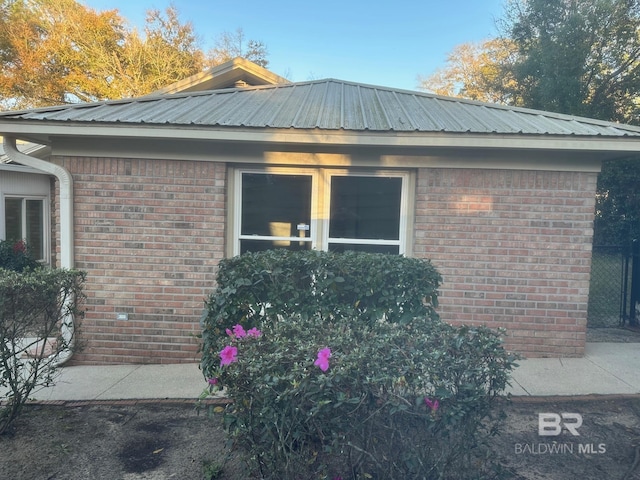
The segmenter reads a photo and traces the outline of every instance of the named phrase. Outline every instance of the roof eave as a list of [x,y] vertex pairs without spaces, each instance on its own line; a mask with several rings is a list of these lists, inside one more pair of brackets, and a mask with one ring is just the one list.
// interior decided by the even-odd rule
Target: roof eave
[[7,134],[17,138],[48,145],[54,137],[101,138],[121,138],[146,140],[155,139],[187,140],[273,144],[352,146],[395,147],[437,147],[462,149],[469,148],[523,150],[553,150],[640,153],[640,136],[602,136],[552,135],[496,134],[461,132],[375,131],[371,130],[355,131],[342,130],[253,128],[243,127],[205,127],[147,124],[92,124],[68,122],[60,123],[34,121],[4,122],[0,121],[0,135]]

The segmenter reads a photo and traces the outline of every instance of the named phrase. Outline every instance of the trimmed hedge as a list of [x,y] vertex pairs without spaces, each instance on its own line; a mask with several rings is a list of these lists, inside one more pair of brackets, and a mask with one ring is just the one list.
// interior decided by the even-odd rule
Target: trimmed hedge
[[392,323],[402,323],[421,316],[437,319],[437,289],[441,281],[441,276],[428,260],[389,255],[354,252],[336,253],[312,251],[291,252],[284,250],[271,250],[266,252],[250,253],[220,261],[217,277],[217,288],[207,301],[205,313],[201,321],[206,350],[214,340],[225,335],[225,329],[230,325],[240,324],[248,329],[257,325],[265,318],[294,315],[304,317],[320,315],[327,320],[340,317],[356,317],[361,321],[385,320]]

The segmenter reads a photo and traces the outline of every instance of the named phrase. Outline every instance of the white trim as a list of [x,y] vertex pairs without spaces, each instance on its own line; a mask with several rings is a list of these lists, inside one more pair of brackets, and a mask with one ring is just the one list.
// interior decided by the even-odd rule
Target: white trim
[[[412,182],[413,174],[406,170],[370,169],[351,169],[324,167],[307,168],[303,167],[270,167],[258,168],[252,166],[245,168],[234,168],[230,169],[233,185],[231,186],[233,199],[228,212],[232,225],[230,229],[233,237],[229,240],[232,247],[230,253],[233,256],[240,254],[240,240],[268,240],[297,241],[311,242],[311,249],[327,250],[329,243],[328,232],[329,228],[330,194],[330,180],[332,176],[396,177],[402,179],[401,192],[401,201],[399,223],[399,240],[361,239],[331,239],[331,243],[353,243],[365,245],[381,245],[398,246],[399,254],[407,254],[410,247],[408,240],[409,219],[412,214],[411,200]],[[271,236],[241,235],[242,193],[242,177],[243,173],[310,176],[312,181],[311,218],[311,235],[305,238],[281,236]]]
[[4,136],[4,149],[8,158],[21,164],[38,169],[56,176],[59,181],[60,235],[60,264],[62,268],[74,269],[74,256],[73,201],[73,179],[70,173],[62,167],[43,160],[26,155],[18,150],[16,144],[16,140],[14,137]]
[[[69,172],[62,167],[20,152],[17,147],[15,137],[4,136],[4,149],[7,157],[12,161],[41,170],[56,176],[59,182],[59,203],[60,215],[59,219],[60,229],[60,263],[63,268],[74,269],[73,186],[73,178]],[[61,323],[61,334],[65,340],[68,348],[58,353],[54,362],[58,367],[64,364],[74,355],[76,326],[74,316],[70,313]]]
[[33,168],[20,165],[12,164],[8,164],[0,163],[0,171],[6,171],[10,172],[23,173],[43,175],[50,175],[49,173]]
[[186,160],[211,162],[234,163],[244,166],[251,164],[263,164],[300,167],[327,166],[343,168],[371,167],[382,168],[416,168],[426,166],[446,168],[515,169],[561,171],[599,171],[601,160],[623,156],[619,153],[524,150],[459,149],[453,148],[442,149],[430,148],[396,149],[358,149],[345,147],[330,153],[323,149],[322,152],[309,152],[307,145],[296,149],[287,149],[279,145],[271,145],[225,142],[218,145],[213,149],[208,141],[182,141],[157,139],[151,142],[139,142],[133,139],[120,139],[116,143],[105,138],[79,138],[72,143],[67,137],[56,140],[55,155],[65,156],[104,157],[110,158]]
[[0,128],[4,134],[18,136],[27,140],[48,143],[53,136],[93,137],[100,138],[109,137],[114,141],[120,138],[133,138],[145,141],[152,139],[187,140],[207,140],[237,142],[252,142],[270,144],[300,144],[372,146],[409,147],[486,148],[502,150],[547,150],[639,153],[640,149],[640,135],[594,136],[543,134],[537,135],[470,133],[360,131],[306,129],[249,128],[245,127],[198,127],[191,125],[173,125],[169,126],[159,125],[121,124],[89,125],[83,122],[71,122],[60,124],[45,124],[26,120],[13,124],[0,121]]
[[[318,240],[318,221],[314,214],[318,211],[317,202],[318,197],[317,192],[317,183],[316,179],[318,172],[314,169],[306,169],[274,167],[268,167],[264,168],[242,168],[234,169],[233,204],[231,213],[233,220],[233,240],[232,255],[236,255],[240,254],[240,240],[263,240],[307,242],[311,242],[311,249],[317,248]],[[241,235],[242,199],[242,177],[243,173],[262,174],[295,175],[300,176],[305,175],[311,177],[311,200],[310,225],[311,233],[310,237],[303,238],[297,237],[271,236],[245,235]]]
[[50,201],[48,196],[42,195],[31,195],[9,194],[4,194],[2,197],[2,203],[0,206],[0,211],[4,220],[0,226],[0,231],[2,238],[6,240],[6,199],[10,198],[22,200],[22,215],[21,222],[22,240],[30,244],[26,236],[27,228],[26,221],[27,223],[26,200],[37,200],[42,202],[43,215],[42,220],[42,244],[44,257],[36,259],[42,263],[51,264],[51,242],[50,233],[51,229],[50,216]]
[[323,180],[323,184],[329,186],[324,190],[327,219],[330,215],[331,209],[331,177],[337,176],[358,177],[390,177],[401,178],[401,192],[399,222],[399,236],[398,240],[394,240],[343,238],[333,238],[329,237],[328,219],[323,230],[322,246],[327,250],[330,243],[337,244],[387,245],[392,246],[398,246],[400,256],[407,254],[407,219],[410,213],[409,208],[409,182],[410,174],[405,171],[382,170],[378,169],[372,170],[353,170],[327,169],[322,172],[327,177]]

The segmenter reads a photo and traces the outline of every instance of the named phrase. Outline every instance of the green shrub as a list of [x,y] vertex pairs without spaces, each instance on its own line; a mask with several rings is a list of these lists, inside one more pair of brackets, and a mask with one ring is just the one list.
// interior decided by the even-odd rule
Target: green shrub
[[225,329],[230,325],[241,324],[247,329],[257,325],[265,318],[294,315],[306,317],[319,315],[323,318],[356,317],[361,321],[376,321],[383,318],[391,323],[404,322],[421,315],[436,319],[437,290],[442,278],[429,261],[399,256],[356,252],[336,253],[312,251],[290,252],[283,249],[251,253],[220,261],[217,277],[217,290],[209,297],[202,321],[204,345],[205,350],[225,334]]
[[71,347],[74,329],[61,329],[62,324],[68,322],[68,315],[81,315],[78,305],[82,298],[82,285],[85,277],[83,272],[58,269],[40,268],[21,272],[0,269],[0,434],[6,431],[17,417],[34,388],[49,385],[52,381],[59,353]]
[[[382,322],[367,323],[345,317],[329,320],[316,317],[289,317],[263,323],[261,331],[238,338],[231,334],[219,350],[228,349],[227,364],[208,372],[216,388],[226,387],[226,393],[234,402],[226,408],[225,421],[231,438],[249,453],[253,468],[261,478],[373,478],[396,479],[421,478],[481,478],[483,472],[490,473],[490,465],[479,465],[475,453],[480,442],[496,426],[489,419],[495,399],[506,386],[513,361],[504,351],[498,334],[485,328],[457,328],[424,317],[401,324]],[[322,370],[321,351],[330,349],[326,372]]]
[[515,359],[504,351],[499,333],[483,328],[453,327],[440,321],[433,310],[440,278],[429,262],[385,255],[263,252],[224,261],[218,276],[218,288],[208,301],[209,311],[203,318],[204,347],[203,368],[213,390],[224,388],[232,402],[225,410],[225,424],[234,442],[247,451],[253,470],[262,478],[346,479],[479,478],[491,473],[490,465],[482,462],[477,454],[482,439],[495,432],[494,402],[506,386]]
[[21,272],[27,269],[34,269],[42,266],[30,252],[26,243],[21,240],[16,242],[3,240],[0,240],[0,269],[4,269],[14,271]]

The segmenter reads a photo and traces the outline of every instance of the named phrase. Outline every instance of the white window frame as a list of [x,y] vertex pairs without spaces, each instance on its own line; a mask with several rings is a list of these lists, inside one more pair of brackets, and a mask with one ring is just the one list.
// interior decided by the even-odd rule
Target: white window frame
[[[229,229],[231,235],[229,239],[231,247],[229,254],[233,256],[240,254],[240,240],[267,240],[300,241],[300,237],[282,237],[247,235],[241,235],[242,193],[242,177],[243,173],[262,174],[293,175],[308,175],[312,177],[311,222],[310,229],[311,235],[305,241],[311,242],[311,249],[327,251],[330,242],[335,244],[340,243],[355,243],[363,245],[389,245],[398,246],[399,255],[406,255],[409,251],[410,232],[408,231],[413,217],[413,196],[415,179],[413,173],[405,170],[365,169],[352,169],[325,167],[306,168],[302,167],[266,167],[262,168],[250,167],[232,167],[229,177],[233,179],[230,196],[233,200],[229,210],[229,219],[232,224]],[[333,176],[384,177],[397,177],[402,179],[401,202],[399,224],[399,240],[353,239],[341,239],[329,238],[329,220],[331,189],[331,180]]]
[[22,200],[22,207],[21,230],[23,234],[22,240],[28,243],[28,239],[25,238],[27,230],[27,216],[26,201],[31,200],[42,201],[43,215],[42,221],[43,235],[42,241],[43,243],[43,258],[36,259],[42,263],[50,263],[51,254],[50,249],[50,209],[48,196],[32,195],[22,195],[6,194],[2,196],[2,203],[0,207],[2,215],[2,221],[0,226],[3,240],[6,240],[6,210],[6,199],[18,199]]
[[406,251],[407,223],[409,181],[410,179],[409,174],[405,172],[373,171],[354,171],[334,169],[327,169],[322,172],[324,177],[323,184],[327,186],[324,193],[325,194],[326,216],[328,218],[331,211],[331,184],[332,177],[392,177],[402,179],[399,219],[399,233],[398,240],[365,239],[347,238],[333,238],[329,236],[329,222],[327,220],[324,226],[322,244],[327,251],[330,244],[384,245],[393,246],[397,246],[400,255],[404,255]]

